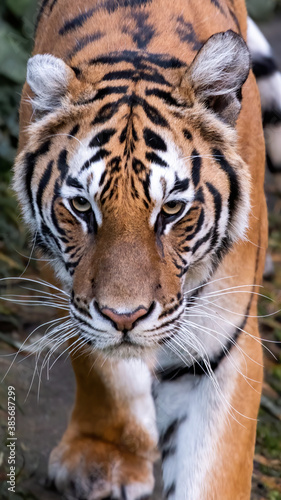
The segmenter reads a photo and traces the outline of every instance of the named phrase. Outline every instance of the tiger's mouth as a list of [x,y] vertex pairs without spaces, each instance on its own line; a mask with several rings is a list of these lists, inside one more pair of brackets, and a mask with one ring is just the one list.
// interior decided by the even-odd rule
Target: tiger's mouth
[[153,330],[144,332],[139,332],[124,330],[116,335],[105,335],[109,332],[97,332],[94,334],[93,332],[85,331],[82,324],[78,325],[76,320],[77,328],[77,336],[81,339],[82,347],[88,348],[88,352],[99,352],[106,357],[113,358],[143,358],[150,357],[155,352],[176,334],[175,331],[176,322],[171,321],[169,328],[165,328],[165,332],[157,333],[155,334]]
[[152,303],[144,315],[144,308],[135,310],[132,315],[125,313],[118,315],[116,311],[112,310],[107,311],[107,315],[99,313],[102,312],[96,308],[94,302],[92,307],[82,307],[81,301],[70,301],[70,314],[78,335],[85,346],[97,351],[106,352],[112,356],[116,352],[126,351],[134,355],[158,348],[162,345],[162,342],[171,337],[175,332],[175,328],[185,309],[185,300],[181,300],[176,307],[163,309],[157,301]]

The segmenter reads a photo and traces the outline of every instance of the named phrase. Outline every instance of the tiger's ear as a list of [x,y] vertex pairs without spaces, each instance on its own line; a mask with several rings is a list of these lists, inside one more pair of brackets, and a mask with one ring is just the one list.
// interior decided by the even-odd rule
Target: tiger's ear
[[73,70],[60,59],[51,55],[47,54],[40,55],[38,54],[29,59],[27,66],[27,75],[26,80],[35,96],[32,100],[32,104],[34,111],[40,113],[51,112],[62,106],[62,101],[68,90],[70,81],[75,77]]
[[182,85],[188,84],[192,86],[196,96],[201,102],[203,102],[217,114],[223,120],[234,127],[241,108],[241,89],[248,76],[250,68],[250,56],[247,46],[242,37],[231,30],[219,33],[210,37],[200,50],[193,61],[182,81]]

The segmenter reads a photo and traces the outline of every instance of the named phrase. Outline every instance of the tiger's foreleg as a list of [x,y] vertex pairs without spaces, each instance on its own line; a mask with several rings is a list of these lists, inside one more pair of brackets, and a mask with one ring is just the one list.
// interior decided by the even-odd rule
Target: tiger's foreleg
[[98,500],[108,498],[134,500],[146,498],[152,492],[154,483],[153,474],[153,463],[156,456],[157,436],[154,405],[151,395],[150,373],[142,361],[105,360],[101,355],[95,357],[80,353],[73,356],[72,362],[75,372],[77,387],[75,404],[68,427],[60,443],[51,453],[49,465],[49,477],[59,491],[64,493],[67,499],[77,499]]
[[[189,374],[163,382],[158,382],[156,389],[156,403],[158,407],[158,425],[160,437],[164,486],[164,499],[172,500],[249,500],[250,496],[257,414],[259,405],[262,376],[262,355],[259,341],[244,334],[239,338],[238,345],[248,355],[241,356],[241,350],[233,348],[230,355],[225,357],[215,372],[213,380],[207,375],[196,376]],[[251,329],[249,322],[244,329],[257,335],[257,327]],[[162,407],[166,408],[166,413],[161,412]]]

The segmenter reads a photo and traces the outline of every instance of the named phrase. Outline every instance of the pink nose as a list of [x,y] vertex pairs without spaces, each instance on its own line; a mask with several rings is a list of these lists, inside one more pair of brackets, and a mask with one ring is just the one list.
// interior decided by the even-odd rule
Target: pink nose
[[139,306],[137,309],[130,313],[124,314],[119,314],[114,310],[107,307],[101,308],[101,312],[115,323],[119,331],[127,330],[131,330],[133,328],[133,324],[140,318],[147,314],[148,311],[149,310],[142,306]]

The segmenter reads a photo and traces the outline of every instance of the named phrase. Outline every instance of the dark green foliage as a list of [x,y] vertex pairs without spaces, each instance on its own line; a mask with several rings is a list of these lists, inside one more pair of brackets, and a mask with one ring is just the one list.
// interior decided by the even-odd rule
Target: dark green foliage
[[18,214],[17,203],[9,187],[11,179],[11,169],[16,152],[18,133],[18,110],[22,85],[25,79],[27,61],[32,49],[34,26],[36,15],[36,0],[1,0],[0,5],[0,277],[6,276],[12,273],[20,274],[23,269],[23,261],[17,251],[24,252],[26,238],[21,228],[22,224]]
[[276,10],[281,8],[281,0],[246,0],[248,10],[249,14],[254,20],[259,21],[264,21],[272,16]]
[[25,79],[26,69],[26,64],[32,48],[33,40],[33,34],[36,12],[36,4],[35,0],[1,0],[0,7],[0,167],[1,179],[10,169],[16,150],[18,131],[18,117],[17,113],[22,85]]

